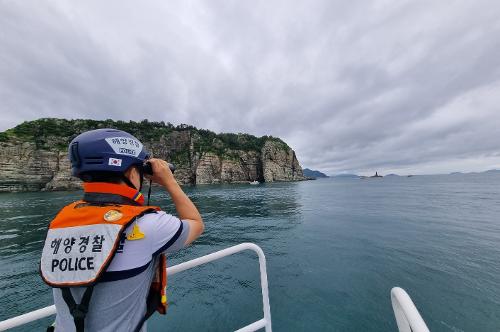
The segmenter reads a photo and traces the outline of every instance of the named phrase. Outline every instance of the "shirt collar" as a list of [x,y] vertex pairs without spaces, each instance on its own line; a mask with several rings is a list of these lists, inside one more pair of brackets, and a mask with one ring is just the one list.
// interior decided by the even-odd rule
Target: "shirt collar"
[[144,197],[141,192],[128,186],[121,184],[116,184],[101,182],[84,182],[83,185],[85,193],[98,193],[118,195],[128,198],[140,205],[144,205]]

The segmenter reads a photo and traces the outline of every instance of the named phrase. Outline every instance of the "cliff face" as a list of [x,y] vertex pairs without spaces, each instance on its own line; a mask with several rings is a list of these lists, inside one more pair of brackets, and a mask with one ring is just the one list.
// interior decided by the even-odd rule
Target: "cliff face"
[[282,181],[288,181],[303,180],[304,178],[302,169],[297,159],[294,151],[274,142],[266,142],[262,150],[263,171],[263,175],[265,182]]
[[80,188],[80,181],[70,176],[70,164],[65,153],[58,151],[50,151],[37,149],[34,143],[26,142],[10,143],[0,143],[0,192],[34,191],[47,190],[68,190]]
[[238,157],[233,159],[222,158],[214,153],[207,153],[199,157],[195,169],[196,184],[225,183],[242,183],[256,180],[263,181],[261,154],[254,152],[234,151]]
[[[304,180],[302,170],[293,150],[280,140],[274,139],[265,139],[260,152],[256,149],[237,149],[225,147],[219,139],[214,138],[209,146],[201,144],[204,138],[198,130],[190,130],[174,131],[158,137],[142,137],[134,133],[145,145],[154,157],[174,162],[177,168],[175,176],[180,183],[189,184],[243,183],[256,180],[261,182],[288,181]],[[7,140],[0,141],[0,192],[55,190],[71,190],[81,188],[81,182],[70,175],[70,165],[66,151],[62,149],[63,143],[69,141],[71,137],[55,137],[46,139],[42,148],[37,143],[14,137]]]

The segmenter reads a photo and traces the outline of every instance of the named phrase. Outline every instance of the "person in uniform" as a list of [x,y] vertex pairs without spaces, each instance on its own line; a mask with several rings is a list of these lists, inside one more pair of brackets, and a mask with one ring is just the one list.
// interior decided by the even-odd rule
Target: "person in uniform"
[[[177,183],[166,161],[150,158],[142,143],[135,137],[123,131],[112,129],[98,129],[81,133],[69,144],[69,157],[71,162],[72,174],[83,181],[84,194],[82,200],[69,204],[61,210],[50,224],[43,250],[40,266],[41,276],[46,283],[53,287],[53,295],[57,313],[55,323],[49,330],[64,331],[146,331],[146,319],[156,311],[164,314],[166,310],[166,263],[165,254],[184,248],[198,238],[204,230],[204,224],[196,207]],[[141,190],[144,176],[164,188],[170,196],[177,212],[177,216],[171,215],[154,206],[145,206]]]

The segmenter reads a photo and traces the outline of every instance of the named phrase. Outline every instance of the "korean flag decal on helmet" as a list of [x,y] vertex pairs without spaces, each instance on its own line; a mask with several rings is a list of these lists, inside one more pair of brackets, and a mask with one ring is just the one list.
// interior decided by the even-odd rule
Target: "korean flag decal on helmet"
[[137,140],[132,138],[126,137],[112,137],[108,138],[105,138],[106,141],[114,151],[117,154],[125,155],[129,156],[138,157],[141,152],[143,148],[143,144]]
[[116,158],[109,158],[109,160],[108,165],[113,166],[115,166],[120,167],[122,164],[122,159]]

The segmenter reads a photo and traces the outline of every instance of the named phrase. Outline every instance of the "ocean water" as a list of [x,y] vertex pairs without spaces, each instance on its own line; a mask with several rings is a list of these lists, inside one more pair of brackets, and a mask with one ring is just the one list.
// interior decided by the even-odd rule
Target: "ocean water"
[[[263,248],[267,258],[273,330],[278,331],[397,331],[390,301],[390,289],[397,285],[408,291],[431,331],[500,331],[500,175],[494,174],[437,176],[391,177],[380,179],[326,179],[304,182],[251,185],[226,185],[186,187],[187,192],[200,209],[206,224],[206,232],[194,245],[170,257],[169,266],[177,263],[243,242],[254,242]],[[252,253],[240,254],[172,276],[169,280],[170,309],[166,316],[155,315],[148,323],[149,331],[228,331],[237,329],[263,317],[257,257]],[[77,192],[0,194],[0,321],[52,303],[50,288],[42,283],[37,272],[39,257],[47,224],[60,207],[80,196]],[[168,196],[156,190],[152,202],[173,211]],[[43,329],[52,320],[46,319],[16,330],[27,331]]]

